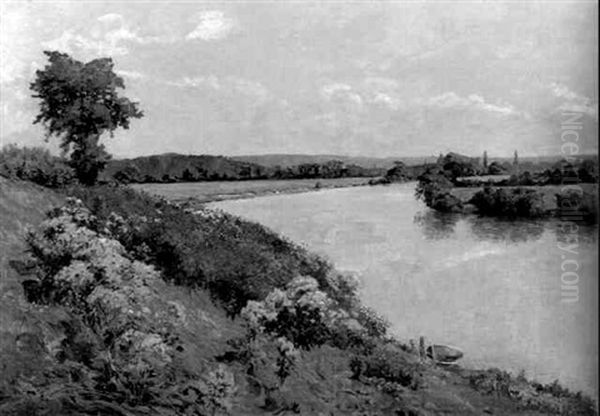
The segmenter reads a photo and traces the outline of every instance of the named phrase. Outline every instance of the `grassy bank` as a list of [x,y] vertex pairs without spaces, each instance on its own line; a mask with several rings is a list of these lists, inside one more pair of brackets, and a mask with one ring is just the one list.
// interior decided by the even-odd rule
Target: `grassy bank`
[[[28,183],[0,178],[3,247],[1,293],[2,299],[0,413],[8,415],[192,415],[325,414],[421,415],[436,414],[476,415],[487,414],[596,414],[591,400],[561,388],[558,384],[542,385],[496,370],[443,369],[386,335],[386,322],[361,306],[351,279],[340,274],[327,262],[261,226],[217,211],[202,210],[195,216],[165,201],[122,187],[73,188],[56,192]],[[37,227],[24,239],[27,224]],[[47,217],[45,210],[64,206]],[[114,315],[108,312],[115,309],[128,311]]]
[[150,194],[160,196],[177,203],[190,202],[202,203],[221,200],[250,198],[264,195],[308,192],[323,189],[368,185],[368,178],[337,178],[335,179],[307,179],[285,180],[259,180],[212,182],[194,182],[163,184],[159,183],[137,184],[130,185],[133,189],[141,190]]

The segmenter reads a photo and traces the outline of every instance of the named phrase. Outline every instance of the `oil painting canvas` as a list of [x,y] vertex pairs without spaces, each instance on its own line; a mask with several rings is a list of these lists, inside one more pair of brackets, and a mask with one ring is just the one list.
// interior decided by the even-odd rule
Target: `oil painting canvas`
[[0,414],[17,416],[341,415],[598,415],[598,2],[581,0],[541,1],[485,0],[286,0],[228,1],[4,0],[0,2]]

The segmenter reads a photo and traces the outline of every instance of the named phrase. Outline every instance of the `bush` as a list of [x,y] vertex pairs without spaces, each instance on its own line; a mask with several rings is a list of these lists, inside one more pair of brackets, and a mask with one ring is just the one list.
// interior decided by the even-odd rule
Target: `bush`
[[[162,281],[158,272],[152,267],[137,260],[132,260],[122,245],[114,239],[110,230],[118,227],[120,220],[113,218],[111,223],[103,222],[92,215],[79,200],[69,198],[66,206],[52,212],[37,230],[28,232],[27,241],[30,251],[36,260],[37,280],[27,286],[28,298],[36,302],[66,307],[79,321],[69,330],[55,358],[76,363],[89,383],[93,395],[109,395],[110,400],[130,406],[149,405],[177,407],[179,413],[198,412],[208,409],[214,414],[226,407],[227,400],[234,392],[232,377],[221,370],[210,375],[206,381],[189,374],[186,369],[177,366],[177,355],[181,348],[179,336],[184,319],[173,314],[172,305],[161,298]],[[189,391],[195,390],[190,399]]]
[[371,354],[365,355],[356,355],[351,359],[350,366],[353,378],[360,379],[361,377],[381,379],[390,382],[397,383],[405,387],[418,388],[420,381],[419,369],[417,364],[407,362],[404,353],[385,346],[378,346]]
[[485,187],[483,190],[476,193],[469,202],[475,206],[479,214],[490,216],[497,216],[513,218],[519,217],[528,218],[534,218],[546,215],[544,208],[543,194],[532,189],[525,189],[520,187],[507,189],[505,188],[499,188]]
[[429,171],[419,176],[416,191],[416,197],[421,200],[429,207],[441,212],[460,212],[463,208],[462,201],[450,193],[454,183],[441,171]]
[[568,216],[573,219],[579,217],[583,220],[590,223],[596,223],[598,219],[598,203],[596,195],[573,189],[570,189],[565,192],[555,194],[558,210],[557,214],[560,216]]
[[76,181],[74,172],[63,159],[51,155],[47,149],[36,147],[19,147],[15,145],[8,145],[3,147],[0,153],[0,175],[10,178],[30,181],[46,187],[56,188],[63,187]]
[[289,283],[286,290],[274,289],[262,302],[250,301],[242,311],[242,316],[250,333],[265,333],[288,339],[297,347],[307,349],[324,344],[330,339],[331,327],[338,318],[337,312],[333,308],[333,302],[324,292],[320,291],[316,280],[309,277],[297,277]]
[[309,276],[316,279],[322,289],[328,293],[333,293],[330,276],[334,271],[329,263],[262,226],[219,211],[203,210],[193,214],[167,202],[122,186],[99,186],[90,188],[74,187],[67,192],[82,199],[98,218],[106,220],[113,212],[125,218],[125,227],[116,235],[120,243],[139,260],[151,263],[161,271],[165,277],[177,284],[206,287],[215,299],[222,303],[232,316],[238,314],[248,301],[263,299],[274,288],[283,288],[297,275]]

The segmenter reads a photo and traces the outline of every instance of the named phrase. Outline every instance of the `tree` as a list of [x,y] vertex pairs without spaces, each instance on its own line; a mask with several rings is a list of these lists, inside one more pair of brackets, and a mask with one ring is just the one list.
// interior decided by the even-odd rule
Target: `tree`
[[516,149],[514,152],[513,165],[516,166],[518,165],[518,153]]
[[484,151],[483,156],[483,166],[486,170],[488,166],[488,160],[487,151]]
[[102,134],[108,131],[112,138],[114,130],[120,127],[128,130],[130,118],[140,118],[144,115],[138,108],[138,104],[118,95],[117,88],[125,89],[123,80],[113,72],[113,62],[111,58],[99,58],[84,64],[63,53],[55,51],[43,51],[50,63],[42,70],[36,70],[36,80],[30,84],[30,89],[36,93],[32,96],[41,100],[39,113],[33,123],[40,123],[45,127],[47,139],[53,135],[61,139],[61,147],[65,153],[70,152],[70,162],[80,182],[87,185],[94,184],[110,156],[99,141]]

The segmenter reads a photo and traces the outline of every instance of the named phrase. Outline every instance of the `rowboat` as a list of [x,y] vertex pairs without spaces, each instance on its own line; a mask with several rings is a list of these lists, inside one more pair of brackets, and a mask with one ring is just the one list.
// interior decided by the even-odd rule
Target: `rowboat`
[[428,346],[426,350],[427,356],[433,359],[437,362],[441,364],[450,364],[463,357],[464,353],[458,348],[453,346],[447,345],[432,345]]

